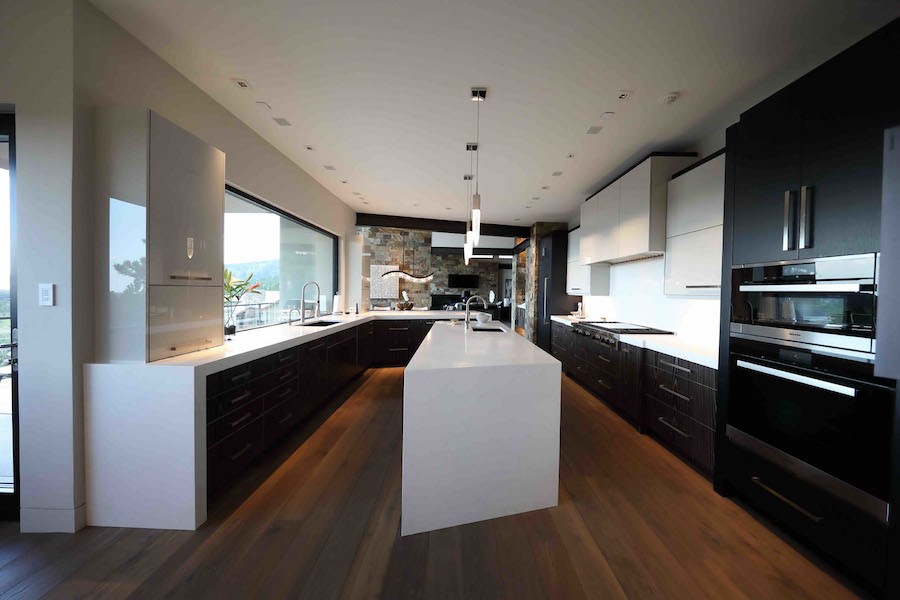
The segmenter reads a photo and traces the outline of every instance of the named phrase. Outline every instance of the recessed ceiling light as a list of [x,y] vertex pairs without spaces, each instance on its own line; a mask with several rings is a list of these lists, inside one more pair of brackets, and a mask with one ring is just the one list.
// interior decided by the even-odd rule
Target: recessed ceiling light
[[574,159],[576,155],[573,153],[571,153],[567,155],[568,160],[569,159]]
[[369,202],[364,200],[364,201],[361,202],[365,205],[368,205],[369,203]]
[[533,207],[530,205],[526,205],[525,207],[526,209],[530,209]]
[[344,184],[349,184],[349,180],[341,180],[341,183]]
[[595,135],[602,131],[603,127],[603,126],[599,125],[596,125],[589,127],[587,131],[586,132],[587,135]]
[[249,89],[252,87],[247,80],[242,78],[232,78],[231,81],[241,89]]
[[618,93],[617,98],[619,101],[626,102],[630,100],[634,96],[634,91],[628,90],[619,90]]
[[272,119],[281,126],[290,126],[291,124],[289,120],[283,117],[276,117]]
[[550,188],[550,186],[548,185],[542,186],[541,190],[549,190]]
[[308,145],[304,148],[308,151],[315,151],[315,149],[313,146],[309,145]]
[[337,169],[332,165],[323,165],[323,168],[326,170],[333,171]]
[[671,92],[666,94],[661,98],[661,102],[667,105],[675,103],[679,99],[681,95],[679,92]]
[[362,194],[358,192],[353,192],[353,195],[357,196],[361,196]]
[[413,203],[412,206],[414,207],[418,207],[418,203]]
[[556,171],[552,173],[552,177],[553,176],[557,177],[562,175],[564,173],[561,171]]
[[532,197],[531,200],[534,201],[540,200],[540,197],[538,196],[534,196],[536,197]]
[[446,206],[445,210],[449,211],[453,209],[451,207],[447,207]]
[[516,218],[513,220],[517,222],[521,220],[520,218]]

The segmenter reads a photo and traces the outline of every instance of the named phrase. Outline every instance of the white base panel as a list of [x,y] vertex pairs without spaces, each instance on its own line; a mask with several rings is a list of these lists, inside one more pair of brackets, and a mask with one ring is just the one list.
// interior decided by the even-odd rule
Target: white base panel
[[85,504],[72,509],[20,508],[20,532],[25,533],[73,533],[85,527],[86,521]]
[[404,384],[401,536],[408,535],[555,506],[558,502],[561,373],[559,362],[541,364],[418,370],[406,370]]

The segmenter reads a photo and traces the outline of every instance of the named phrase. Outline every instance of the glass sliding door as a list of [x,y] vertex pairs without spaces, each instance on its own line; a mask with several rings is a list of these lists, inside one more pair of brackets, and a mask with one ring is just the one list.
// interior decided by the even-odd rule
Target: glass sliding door
[[18,448],[17,395],[16,310],[15,277],[13,257],[14,244],[13,227],[15,210],[14,189],[15,156],[13,115],[0,114],[0,518],[18,519]]

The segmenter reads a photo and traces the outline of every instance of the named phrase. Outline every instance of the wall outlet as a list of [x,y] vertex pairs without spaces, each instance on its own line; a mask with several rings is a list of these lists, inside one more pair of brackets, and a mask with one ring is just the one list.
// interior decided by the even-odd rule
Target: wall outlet
[[49,283],[41,283],[39,286],[39,306],[55,306],[55,284]]

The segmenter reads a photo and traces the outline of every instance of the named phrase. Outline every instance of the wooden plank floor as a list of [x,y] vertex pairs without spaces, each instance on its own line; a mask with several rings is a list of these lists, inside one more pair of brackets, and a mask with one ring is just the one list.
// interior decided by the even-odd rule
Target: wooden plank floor
[[510,598],[821,599],[857,597],[847,585],[735,504],[714,494],[709,483],[650,439],[640,434],[566,377],[563,382],[560,506],[550,509],[408,537],[399,538],[402,369],[372,370],[263,461],[211,509],[209,522],[197,532],[88,528],[76,534],[19,534],[15,523],[0,524],[0,598],[161,598]]

